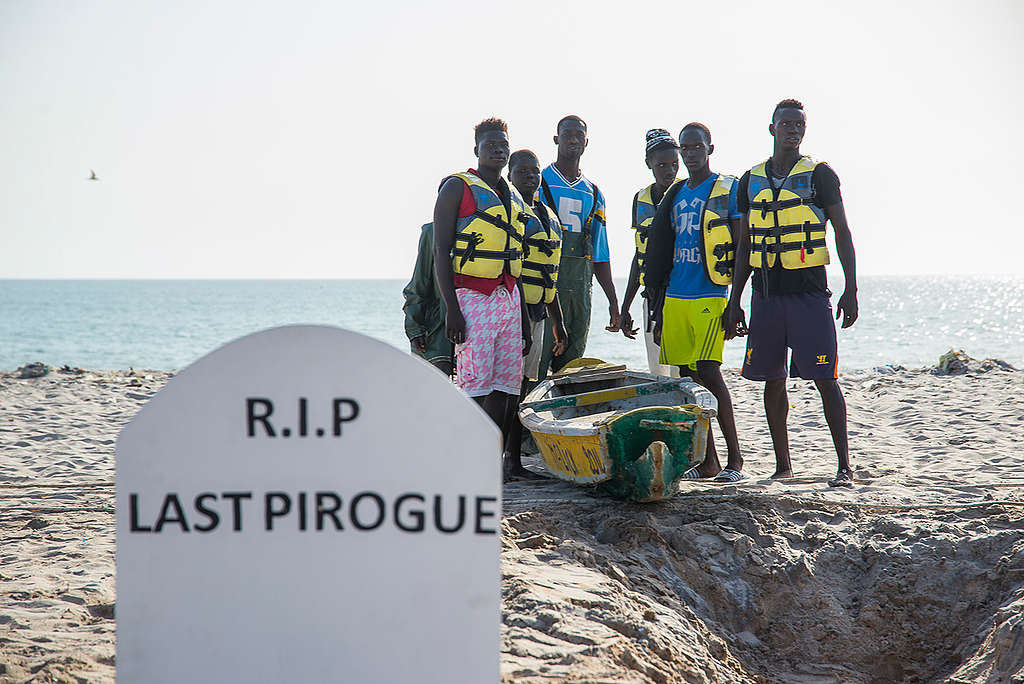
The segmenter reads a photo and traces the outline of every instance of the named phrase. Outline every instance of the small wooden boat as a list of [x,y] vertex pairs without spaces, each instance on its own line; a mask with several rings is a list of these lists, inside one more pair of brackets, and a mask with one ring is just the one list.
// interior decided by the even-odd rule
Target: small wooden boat
[[598,484],[602,490],[614,496],[635,501],[657,501],[674,495],[684,471],[703,460],[711,418],[717,414],[717,401],[709,391],[687,378],[676,379],[631,370],[594,359],[584,359],[582,364],[566,368],[544,381],[525,397],[519,413],[523,426],[530,430],[550,471],[558,478],[583,484]]

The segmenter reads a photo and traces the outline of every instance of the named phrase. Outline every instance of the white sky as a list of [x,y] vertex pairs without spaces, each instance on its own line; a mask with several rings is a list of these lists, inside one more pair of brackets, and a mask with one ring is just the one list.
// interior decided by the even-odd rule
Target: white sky
[[[607,195],[613,272],[624,277],[633,251],[628,212],[634,191],[651,180],[643,161],[644,131],[655,126],[677,131],[691,119],[710,126],[716,146],[711,168],[737,175],[772,152],[767,126],[776,101],[793,96],[805,102],[809,128],[801,151],[829,162],[839,175],[862,274],[961,273],[1024,273],[1018,213],[1007,200],[1021,193],[1024,42],[1024,2],[999,2],[685,3],[447,2],[294,3],[0,0],[0,278],[408,278],[420,225],[430,219],[438,181],[446,174],[472,166],[472,125],[489,115],[507,119],[513,148],[529,147],[551,162],[555,121],[577,112],[589,123],[590,141],[582,169]],[[102,182],[84,180],[94,168]]]

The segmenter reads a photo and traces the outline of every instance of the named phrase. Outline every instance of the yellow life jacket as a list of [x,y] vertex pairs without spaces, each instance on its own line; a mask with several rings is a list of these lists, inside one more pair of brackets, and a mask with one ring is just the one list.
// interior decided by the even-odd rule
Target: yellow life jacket
[[472,192],[476,207],[473,214],[457,219],[453,252],[453,272],[469,276],[492,278],[498,278],[506,268],[512,277],[519,278],[522,269],[523,245],[526,211],[526,205],[516,192],[501,181],[507,191],[508,203],[504,203],[496,192],[484,181],[472,173],[465,172],[452,174],[465,182]]
[[776,264],[776,254],[781,255],[781,266],[786,269],[799,269],[825,265],[830,262],[825,237],[825,226],[827,219],[824,209],[814,204],[812,174],[819,162],[805,155],[794,166],[778,190],[774,190],[768,176],[766,161],[751,169],[748,190],[749,207],[748,224],[751,236],[750,265],[755,268],[771,268]]
[[639,282],[642,287],[645,283],[643,269],[646,253],[648,234],[648,230],[655,216],[658,204],[653,201],[653,190],[656,184],[652,184],[637,192],[634,197],[632,213],[632,227],[635,231],[635,241],[639,272]]
[[711,283],[722,286],[732,283],[735,260],[735,244],[728,218],[730,194],[737,178],[729,175],[719,174],[710,192],[704,207],[700,221],[702,238],[701,245],[705,272]]
[[532,209],[528,210],[525,231],[526,254],[523,260],[521,280],[526,304],[551,303],[555,296],[561,252],[561,225],[556,213],[538,200]]

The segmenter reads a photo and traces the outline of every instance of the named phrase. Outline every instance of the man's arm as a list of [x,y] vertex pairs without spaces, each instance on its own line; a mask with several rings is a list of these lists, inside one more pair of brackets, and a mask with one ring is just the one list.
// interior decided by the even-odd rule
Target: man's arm
[[630,312],[630,308],[635,295],[639,288],[639,253],[635,252],[632,260],[629,277],[621,306],[619,324],[624,336],[630,339],[635,339],[638,329],[633,327],[633,323]]
[[846,218],[844,204],[840,201],[825,207],[826,214],[834,229],[837,253],[843,269],[845,281],[845,289],[838,302],[836,314],[837,321],[842,315],[842,328],[847,328],[853,325],[859,316],[859,307],[857,298],[856,258],[851,233]]
[[560,356],[568,346],[567,333],[564,326],[560,301],[556,292],[553,301],[546,305],[546,309],[552,320],[552,324],[554,337],[553,356]]
[[722,326],[727,340],[746,334],[745,315],[740,304],[743,291],[751,273],[751,269],[749,261],[751,244],[748,227],[748,217],[745,212],[740,219],[730,220],[730,225],[735,241],[735,258],[733,280],[729,301],[722,317]]
[[618,332],[620,321],[619,308],[613,280],[611,275],[610,262],[597,262],[593,263],[595,276],[603,291],[608,301],[610,320],[606,330],[610,332]]
[[528,355],[533,343],[532,336],[532,328],[522,283],[522,279],[518,278],[516,284],[519,295],[521,311],[521,332],[523,344],[522,354],[524,357]]
[[619,328],[619,308],[610,266],[610,258],[607,240],[607,220],[605,212],[605,199],[602,193],[595,188],[595,198],[596,206],[591,219],[595,224],[591,230],[593,265],[594,274],[608,301],[609,307],[609,324],[605,329],[610,332],[617,332]]
[[464,189],[463,181],[458,178],[449,178],[441,187],[434,209],[434,269],[439,289],[446,305],[446,335],[451,342],[458,344],[465,342],[465,320],[460,310],[455,292],[451,253],[454,241],[458,211]]

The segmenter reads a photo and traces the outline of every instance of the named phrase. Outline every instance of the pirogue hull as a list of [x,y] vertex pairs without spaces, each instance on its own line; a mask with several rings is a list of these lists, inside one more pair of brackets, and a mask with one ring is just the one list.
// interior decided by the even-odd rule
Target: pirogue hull
[[711,418],[716,415],[717,403],[712,394],[688,378],[678,379],[661,377],[594,360],[589,364],[566,369],[544,381],[525,398],[520,410],[520,419],[535,439],[548,469],[558,478],[582,484],[596,485],[611,495],[633,501],[657,501],[674,495],[684,471],[703,460]]

